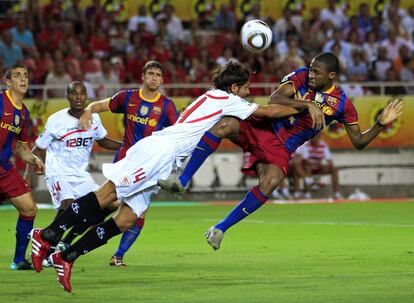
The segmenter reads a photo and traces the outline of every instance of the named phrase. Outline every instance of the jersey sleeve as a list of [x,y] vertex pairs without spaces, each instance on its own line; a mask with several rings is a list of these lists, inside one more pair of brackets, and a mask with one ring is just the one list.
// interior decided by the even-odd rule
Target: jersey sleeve
[[167,121],[165,127],[173,125],[177,120],[179,115],[176,108],[175,104],[170,100],[167,105],[166,108],[166,113]]
[[43,131],[35,141],[35,145],[41,149],[47,149],[47,148],[55,138],[53,124],[50,120],[48,120]]
[[300,87],[304,86],[305,82],[308,81],[308,76],[309,70],[306,68],[300,68],[285,76],[280,83],[281,86],[289,83],[292,84],[295,92],[296,93]]
[[117,93],[110,98],[108,107],[111,112],[118,113],[124,113],[126,112],[127,102],[127,95],[131,93],[130,92],[126,90],[124,90]]
[[94,114],[93,118],[94,124],[94,140],[100,140],[106,137],[107,135],[107,131],[102,124],[101,120],[98,114]]
[[29,127],[31,127],[30,115],[28,110],[26,108],[25,110],[25,118],[22,124],[21,131],[17,137],[17,140],[21,142],[28,142],[29,138]]
[[227,99],[226,104],[223,109],[223,115],[226,116],[231,116],[239,118],[243,120],[250,116],[259,106],[259,105],[255,103],[251,103],[239,97],[234,95],[230,95],[228,101]]
[[358,122],[358,115],[356,110],[354,106],[350,100],[348,99],[346,99],[343,113],[339,119],[338,120],[337,118],[338,122],[346,124],[357,124]]

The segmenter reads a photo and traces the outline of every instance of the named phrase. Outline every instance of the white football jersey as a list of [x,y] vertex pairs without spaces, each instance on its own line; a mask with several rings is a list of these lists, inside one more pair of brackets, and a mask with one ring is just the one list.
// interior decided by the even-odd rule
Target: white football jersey
[[258,107],[259,104],[251,103],[237,96],[224,91],[215,89],[207,92],[199,97],[187,107],[177,120],[176,124],[153,133],[153,135],[157,135],[166,136],[172,142],[175,147],[176,152],[176,156],[180,157],[190,155],[195,148],[203,134],[216,124],[223,116],[232,116],[243,120],[250,116]]
[[224,116],[232,116],[243,120],[248,117],[258,108],[258,104],[248,102],[235,95],[219,90],[211,90],[201,96],[186,108],[175,124],[156,132],[135,143],[127,152],[125,158],[115,163],[106,163],[102,165],[102,171],[105,177],[113,182],[116,186],[117,196],[129,205],[138,216],[142,213],[142,197],[138,196],[135,202],[135,194],[153,186],[161,179],[166,179],[169,175],[177,158],[182,158],[191,155],[202,136]]
[[54,176],[59,176],[62,180],[74,182],[88,175],[87,169],[90,155],[94,141],[102,139],[108,134],[102,124],[98,114],[93,114],[93,125],[87,130],[79,129],[79,120],[69,114],[68,107],[55,113],[48,118],[44,131],[37,139],[34,143],[41,149],[46,149],[46,178]]

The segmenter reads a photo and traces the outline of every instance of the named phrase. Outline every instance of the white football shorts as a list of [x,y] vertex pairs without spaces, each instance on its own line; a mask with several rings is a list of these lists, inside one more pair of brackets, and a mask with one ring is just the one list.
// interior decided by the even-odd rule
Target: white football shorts
[[81,197],[89,193],[89,192],[97,190],[99,186],[93,179],[90,175],[87,177],[81,178],[80,180],[75,182],[67,181],[59,177],[52,177],[47,179],[46,182],[49,191],[51,195],[53,204],[55,209],[58,209],[61,205],[62,201],[69,199],[76,199]]
[[128,150],[125,158],[115,163],[106,163],[102,165],[102,171],[105,177],[115,183],[117,196],[120,200],[126,203],[133,209],[134,213],[138,216],[148,208],[152,194],[158,191],[159,187],[157,185],[159,180],[168,178],[175,163],[175,151],[169,140],[161,136],[150,136],[139,141]]
[[138,193],[131,196],[127,197],[121,199],[121,202],[125,203],[132,209],[135,214],[139,217],[147,210],[150,205],[151,201],[151,198],[152,194],[157,194],[160,188],[159,186],[154,186],[143,190]]

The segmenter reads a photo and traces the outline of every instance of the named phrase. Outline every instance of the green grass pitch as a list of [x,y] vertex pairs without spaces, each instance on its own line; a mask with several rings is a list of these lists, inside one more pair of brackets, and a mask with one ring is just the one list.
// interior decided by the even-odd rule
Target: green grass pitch
[[[159,207],[156,203],[150,209],[142,235],[125,257],[127,268],[114,268],[107,265],[119,242],[120,237],[111,240],[107,245],[79,258],[74,265],[72,276],[72,294],[65,293],[57,282],[54,269],[44,269],[41,273],[29,272],[13,272],[9,270],[14,244],[14,229],[17,212],[13,210],[0,210],[0,302],[146,302],[330,302],[341,303],[376,302],[414,302],[414,203],[368,203],[289,205],[267,205],[226,232],[220,251],[213,251],[205,242],[203,235],[204,231],[225,215],[233,206],[201,205]],[[48,224],[54,215],[54,210],[40,210],[34,226],[43,227]]]

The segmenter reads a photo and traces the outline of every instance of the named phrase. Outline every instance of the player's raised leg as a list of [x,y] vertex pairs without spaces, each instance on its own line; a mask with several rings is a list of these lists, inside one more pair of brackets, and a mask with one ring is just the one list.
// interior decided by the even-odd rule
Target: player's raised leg
[[160,180],[159,185],[165,190],[171,193],[178,194],[183,194],[185,191],[188,184],[195,173],[201,166],[208,157],[210,155],[217,149],[222,139],[235,137],[239,131],[239,122],[234,118],[224,117],[208,131],[203,136],[198,143],[186,167],[179,177],[175,176],[172,176],[165,180]]
[[232,226],[236,224],[265,204],[268,199],[268,197],[277,187],[282,181],[284,177],[283,173],[277,166],[263,163],[257,163],[257,170],[259,178],[259,185],[252,188],[235,208],[220,222],[209,229],[205,234],[208,244],[215,250],[219,249],[225,232]]

